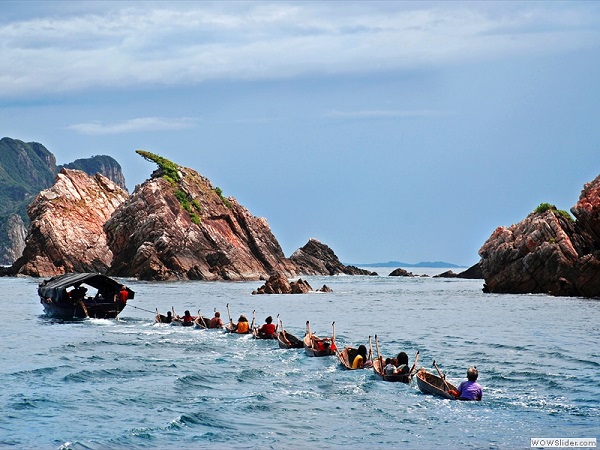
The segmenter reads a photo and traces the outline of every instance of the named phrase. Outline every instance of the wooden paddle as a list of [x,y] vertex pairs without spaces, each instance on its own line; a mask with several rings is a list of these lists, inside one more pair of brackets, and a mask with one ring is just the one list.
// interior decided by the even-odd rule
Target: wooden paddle
[[449,388],[447,381],[446,383],[445,377],[441,372],[438,367],[435,360],[433,361],[433,365],[437,371],[444,384],[445,389],[445,393],[446,392],[450,391],[450,386]]
[[198,309],[198,315],[195,320],[196,325],[198,325],[203,328],[207,328],[204,322],[204,319],[202,318],[200,309]]
[[226,306],[228,313],[229,320],[233,325],[233,322],[231,316],[229,307],[229,303],[227,303]]
[[89,318],[89,316],[87,308],[84,303],[83,300],[79,300],[79,302],[86,316],[86,318]]
[[338,350],[337,346],[335,342],[335,321],[333,321],[332,324],[332,344],[330,345],[334,346],[336,355],[339,357],[340,356],[340,352]]
[[287,345],[291,345],[291,343],[288,339],[285,331],[283,323],[279,317],[278,315],[278,320],[281,325],[281,331],[279,334],[282,336],[284,340]]
[[379,360],[380,364],[380,371],[379,373],[383,376],[385,375],[384,370],[384,364],[383,359],[380,355],[379,347],[378,342],[378,337],[379,336],[375,335],[375,340],[377,355],[377,359]]
[[160,314],[158,310],[158,308],[156,308],[156,318],[158,323],[162,323],[162,318],[161,320]]
[[409,376],[411,376],[411,377],[415,374],[413,373],[417,366],[418,360],[421,352],[417,351],[414,362],[412,366],[410,371],[409,372]]

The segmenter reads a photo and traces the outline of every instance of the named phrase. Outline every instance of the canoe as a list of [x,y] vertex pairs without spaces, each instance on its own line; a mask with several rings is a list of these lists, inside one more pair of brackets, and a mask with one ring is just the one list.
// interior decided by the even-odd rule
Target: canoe
[[268,334],[260,333],[258,330],[258,328],[254,328],[252,332],[254,338],[257,339],[274,340],[278,339],[278,333],[276,332],[272,334]]
[[[116,280],[98,273],[72,273],[58,276],[45,280],[38,285],[38,294],[42,305],[47,316],[62,319],[93,318],[105,319],[116,318],[126,305],[126,300],[121,300],[119,293],[123,285]],[[131,289],[125,288],[127,292],[126,299],[134,299],[134,293]]]
[[433,395],[452,400],[456,400],[455,396],[448,392],[448,388],[455,391],[457,390],[456,386],[447,381],[445,383],[440,377],[428,372],[423,368],[421,368],[416,375],[418,386],[422,393]]
[[249,334],[251,333],[251,329],[249,328],[247,332],[243,333],[238,333],[236,330],[236,326],[234,323],[230,322],[229,321],[226,325],[225,323],[224,329],[227,333],[238,334]]
[[303,340],[299,339],[294,335],[286,331],[282,330],[278,335],[277,340],[278,338],[279,348],[284,349],[300,349],[304,347]]
[[408,384],[411,381],[412,377],[410,373],[406,374],[386,375],[383,371],[385,364],[383,356],[373,360],[372,368],[375,374],[378,378],[384,381],[391,382],[400,382]]
[[351,362],[358,353],[358,349],[350,346],[346,346],[341,352],[336,353],[340,362],[344,368],[349,370],[366,369],[371,368],[371,361],[367,358],[362,367],[358,368],[353,368]]
[[[335,346],[330,338],[320,338],[313,333],[307,333],[303,340],[303,344],[306,354],[311,357],[317,357],[330,356],[335,354]],[[318,341],[323,342],[324,348],[320,348],[315,346]]]

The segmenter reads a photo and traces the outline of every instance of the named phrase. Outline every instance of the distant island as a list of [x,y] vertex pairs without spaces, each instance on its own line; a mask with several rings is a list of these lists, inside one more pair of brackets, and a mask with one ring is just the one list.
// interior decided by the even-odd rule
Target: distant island
[[351,264],[352,266],[361,267],[402,267],[421,268],[425,267],[430,268],[461,268],[466,266],[461,266],[450,263],[440,261],[432,262],[421,262],[414,264],[396,261],[390,261],[388,262],[377,263],[357,264]]

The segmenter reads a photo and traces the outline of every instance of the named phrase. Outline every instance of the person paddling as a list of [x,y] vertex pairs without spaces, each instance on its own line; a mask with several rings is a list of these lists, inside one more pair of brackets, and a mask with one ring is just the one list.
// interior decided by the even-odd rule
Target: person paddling
[[454,396],[460,400],[470,400],[481,401],[483,393],[482,386],[476,381],[478,377],[478,369],[474,366],[467,369],[467,381],[463,381],[458,387],[456,391],[450,391]]

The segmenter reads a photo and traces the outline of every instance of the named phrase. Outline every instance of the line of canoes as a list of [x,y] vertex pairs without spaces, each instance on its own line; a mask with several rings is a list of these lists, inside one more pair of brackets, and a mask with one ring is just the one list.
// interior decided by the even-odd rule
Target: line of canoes
[[177,315],[173,309],[165,315],[160,314],[157,309],[155,322],[175,326],[193,327],[203,329],[221,330],[228,333],[237,334],[252,334],[253,338],[277,340],[280,349],[303,349],[309,357],[337,356],[342,366],[347,370],[372,369],[376,377],[383,381],[410,384],[415,378],[419,389],[423,393],[451,400],[457,399],[452,392],[456,392],[458,388],[446,380],[446,376],[442,373],[434,360],[433,363],[438,375],[433,374],[422,367],[417,369],[420,352],[416,352],[414,362],[410,369],[406,367],[393,372],[386,370],[386,361],[395,359],[380,356],[377,334],[374,338],[377,356],[373,356],[372,339],[369,335],[369,348],[368,355],[360,356],[361,360],[360,364],[355,364],[356,357],[365,351],[365,346],[356,347],[346,346],[340,351],[337,347],[335,337],[335,322],[332,323],[332,336],[320,337],[311,331],[309,321],[306,322],[306,331],[302,339],[285,330],[282,322],[277,315],[276,333],[265,335],[260,333],[260,329],[256,324],[254,311],[251,325],[242,332],[238,331],[237,325],[233,321],[227,303],[229,322],[220,327],[211,328],[211,320],[201,315],[200,309],[197,316],[191,316],[188,311],[182,316]]

